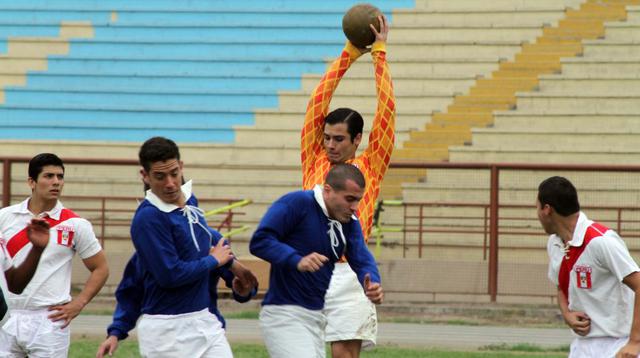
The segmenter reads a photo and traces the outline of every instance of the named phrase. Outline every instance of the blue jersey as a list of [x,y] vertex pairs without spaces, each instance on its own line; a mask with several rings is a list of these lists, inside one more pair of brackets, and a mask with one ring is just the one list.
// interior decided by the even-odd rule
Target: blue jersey
[[[364,282],[364,276],[370,273],[372,282],[380,282],[380,276],[374,259],[365,244],[359,222],[354,218],[348,223],[340,224],[346,242],[330,236],[331,226],[337,223],[327,217],[312,190],[289,193],[278,200],[268,209],[250,242],[250,253],[271,263],[269,288],[263,301],[264,305],[272,304],[277,305],[291,304],[318,311],[324,307],[324,297],[327,290],[335,263],[345,254],[348,262],[357,275],[360,282]],[[299,272],[296,266],[303,257],[314,252],[327,256],[331,260],[316,272]]]
[[218,266],[218,261],[208,253],[213,242],[213,236],[197,206],[196,198],[190,193],[191,181],[183,186],[183,193],[188,200],[183,208],[163,202],[149,190],[145,199],[139,206],[134,216],[131,227],[131,237],[138,256],[143,281],[144,293],[142,307],[142,312],[146,314],[155,314],[174,315],[199,311],[209,307],[209,273]]

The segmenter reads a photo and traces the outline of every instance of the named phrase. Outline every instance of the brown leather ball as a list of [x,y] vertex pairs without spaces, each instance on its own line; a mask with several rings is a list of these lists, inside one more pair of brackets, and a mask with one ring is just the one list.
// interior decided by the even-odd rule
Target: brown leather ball
[[359,48],[363,48],[372,44],[375,40],[375,35],[369,26],[370,24],[374,25],[377,31],[380,31],[380,24],[377,17],[383,14],[377,7],[367,3],[361,3],[363,4],[358,4],[349,9],[343,17],[342,24],[343,31],[348,40],[355,46]]

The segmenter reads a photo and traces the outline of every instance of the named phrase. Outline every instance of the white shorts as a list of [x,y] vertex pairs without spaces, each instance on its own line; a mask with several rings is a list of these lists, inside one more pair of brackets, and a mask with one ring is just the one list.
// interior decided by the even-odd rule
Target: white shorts
[[325,318],[321,311],[310,310],[296,305],[264,305],[261,310],[259,319],[266,347],[271,358],[325,358],[326,354],[324,338]]
[[323,312],[327,320],[325,335],[326,342],[331,342],[349,340],[362,340],[362,348],[369,347],[376,345],[377,327],[377,317],[375,305],[364,295],[364,290],[357,277],[348,263],[336,263],[328,290],[325,296],[325,304]]
[[221,324],[215,315],[205,309],[201,311],[177,315],[142,315],[137,328],[140,353],[142,357],[174,357],[178,358],[189,357],[197,358],[201,357],[232,358],[232,353]]
[[3,325],[0,331],[0,357],[5,358],[23,358],[28,356],[30,358],[67,358],[70,341],[70,331],[68,325],[65,329],[59,328],[63,325],[64,321],[53,322],[47,317],[52,313],[46,309],[38,310],[10,310],[10,316]]
[[628,337],[617,338],[615,337],[595,337],[593,338],[578,338],[574,339],[570,346],[569,358],[615,358],[616,353],[628,342]]

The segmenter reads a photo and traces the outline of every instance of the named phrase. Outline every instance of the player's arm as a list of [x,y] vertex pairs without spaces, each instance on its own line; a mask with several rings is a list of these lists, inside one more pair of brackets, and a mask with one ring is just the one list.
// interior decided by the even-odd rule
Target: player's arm
[[313,252],[303,257],[292,247],[285,242],[285,238],[292,232],[304,217],[304,213],[279,200],[272,205],[264,216],[258,228],[254,234],[250,242],[250,252],[254,255],[274,265],[282,265],[291,270],[297,270],[301,272],[314,272],[320,269],[328,260],[326,256]]
[[634,305],[632,325],[628,343],[617,353],[616,358],[622,358],[631,357],[636,358],[640,353],[640,272],[634,272],[623,278],[623,283],[627,285],[634,293]]
[[359,222],[353,222],[352,226],[354,229],[351,235],[349,236],[345,255],[350,266],[358,276],[358,280],[362,285],[368,298],[374,303],[378,304],[383,302],[383,293],[379,271],[374,257],[368,249],[363,238]]
[[275,265],[284,265],[290,268],[295,268],[302,257],[294,248],[283,242],[288,232],[290,232],[296,221],[296,211],[285,203],[277,201],[269,208],[263,217],[257,229],[254,233],[250,241],[249,249],[251,254]]
[[122,280],[119,284],[115,294],[117,302],[113,317],[112,323],[107,327],[107,338],[100,345],[97,352],[96,357],[101,358],[107,355],[113,355],[118,347],[118,342],[127,338],[129,333],[135,326],[138,319],[142,313],[142,303],[144,291],[141,272],[138,271],[137,260],[137,256],[134,254],[127,264],[124,271]]
[[56,311],[48,316],[53,321],[64,321],[62,328],[67,327],[70,323],[95,296],[101,289],[108,278],[109,272],[106,258],[102,250],[88,259],[83,259],[84,266],[91,272],[80,294],[67,303],[62,305],[57,305],[49,307],[49,311]]
[[219,269],[219,277],[223,279],[227,288],[231,289],[234,300],[240,303],[244,303],[247,302],[257,294],[258,284],[257,280],[251,271],[243,265],[241,264],[239,260],[235,259],[229,268],[223,268]]
[[27,234],[29,241],[33,244],[25,260],[17,267],[11,267],[4,272],[7,283],[8,289],[12,292],[20,294],[31,280],[36,270],[40,258],[49,241],[49,225],[45,220],[39,219],[33,219],[27,228]]
[[[239,302],[243,303],[248,301],[257,294],[258,281],[254,274],[239,261],[235,257],[225,265],[218,268],[211,272],[211,275],[217,276],[223,279],[227,287],[231,289],[234,299]],[[215,246],[221,240],[225,240],[226,244],[229,244],[219,232],[210,228],[209,229],[212,235],[212,241]]]
[[568,326],[577,334],[581,336],[585,336],[589,333],[590,329],[590,319],[588,315],[584,312],[578,311],[570,311],[569,308],[568,300],[564,293],[559,287],[557,293],[557,298],[558,302],[563,318]]
[[377,174],[380,181],[387,170],[394,147],[395,135],[395,119],[396,113],[394,92],[388,64],[386,60],[386,42],[389,29],[387,21],[384,16],[380,16],[381,31],[377,32],[371,24],[372,30],[376,36],[376,40],[372,46],[371,54],[373,59],[377,98],[377,107],[369,138],[369,143],[364,153],[369,159],[372,168],[372,172]]
[[[328,112],[330,103],[334,92],[343,76],[351,65],[363,53],[348,41],[347,42],[341,54],[329,67],[321,79],[319,83],[312,92],[306,109],[305,118],[301,134],[301,158],[303,175],[306,175],[313,166],[316,158],[323,150],[324,120]],[[303,183],[305,187],[312,187]]]
[[96,295],[104,285],[109,275],[109,271],[106,258],[104,252],[97,239],[91,225],[87,220],[82,219],[77,222],[75,235],[73,239],[74,243],[74,248],[82,259],[85,266],[90,272],[89,276],[81,292],[68,303],[49,307],[49,311],[53,311],[48,317],[53,321],[64,321],[62,327],[66,327]]
[[[175,288],[199,280],[208,275],[210,270],[227,263],[231,258],[231,251],[221,240],[217,246],[211,248],[210,254],[197,260],[184,261],[179,258],[173,239],[169,218],[164,215],[159,215],[152,207],[137,213],[131,225],[131,234],[132,240],[141,262],[161,287],[166,288]],[[215,257],[222,257],[222,261]],[[222,255],[216,255],[217,251]],[[192,243],[188,241],[187,245]]]

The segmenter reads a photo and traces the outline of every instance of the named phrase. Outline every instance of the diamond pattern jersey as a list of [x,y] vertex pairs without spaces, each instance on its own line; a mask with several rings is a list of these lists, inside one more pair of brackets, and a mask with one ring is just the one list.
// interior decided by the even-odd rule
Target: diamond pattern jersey
[[[366,178],[366,189],[358,208],[358,215],[365,239],[368,240],[371,230],[375,205],[380,190],[380,186],[389,164],[394,145],[395,112],[395,100],[392,83],[386,58],[385,42],[376,42],[373,46],[371,52],[375,74],[377,101],[377,107],[369,138],[369,145],[362,154],[348,161],[360,169]],[[323,146],[324,128],[324,120],[328,113],[331,98],[341,79],[351,65],[362,53],[348,42],[339,58],[332,63],[312,93],[307,107],[304,124],[301,134],[301,158],[303,174],[303,189],[311,189],[314,185],[323,183],[330,167],[330,163]]]

